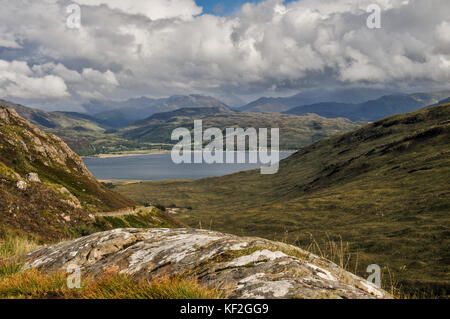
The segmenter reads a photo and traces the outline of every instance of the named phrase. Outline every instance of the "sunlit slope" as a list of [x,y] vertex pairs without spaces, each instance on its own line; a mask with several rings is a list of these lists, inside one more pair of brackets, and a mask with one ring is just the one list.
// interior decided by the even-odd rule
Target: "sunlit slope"
[[96,180],[87,169],[80,158],[60,139],[54,135],[45,133],[22,118],[13,110],[0,105],[0,237],[5,230],[17,231],[43,238],[60,238],[66,235],[65,231],[73,226],[92,222],[93,217],[88,215],[98,212],[111,211],[135,205],[133,201],[108,189]]
[[303,149],[282,162],[277,175],[260,175],[258,170],[239,173],[223,177],[194,181],[144,183],[118,186],[117,190],[139,201],[149,201],[181,207],[193,207],[180,215],[182,222],[240,234],[253,235],[279,239],[285,237],[290,241],[302,245],[310,243],[310,232],[319,240],[326,238],[326,233],[333,237],[340,235],[351,244],[352,249],[359,252],[359,270],[361,274],[369,263],[388,265],[393,271],[397,279],[408,280],[409,284],[416,280],[423,282],[437,281],[441,283],[449,282],[450,240],[450,194],[449,190],[450,174],[450,103],[402,115],[393,116],[376,122],[354,131],[324,139]]

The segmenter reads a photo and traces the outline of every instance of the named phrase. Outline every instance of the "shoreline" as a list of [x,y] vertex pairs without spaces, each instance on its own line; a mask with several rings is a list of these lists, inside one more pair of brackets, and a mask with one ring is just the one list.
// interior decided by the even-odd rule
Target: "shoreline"
[[145,150],[143,151],[133,151],[122,153],[113,153],[101,154],[85,156],[79,156],[83,159],[96,158],[107,158],[126,157],[142,155],[149,155],[166,154],[172,152],[168,150],[153,150],[155,151],[149,150]]
[[[143,151],[135,151],[137,152],[132,151],[123,153],[119,153],[101,154],[85,156],[79,156],[83,159],[107,158],[127,157],[143,155],[154,155],[167,154],[172,152],[172,150],[156,150],[154,151],[150,150],[147,150]],[[292,153],[292,154],[298,151],[299,150],[280,150],[277,152],[282,153]],[[244,152],[248,152],[250,151],[246,151]],[[254,152],[256,151],[251,151]]]

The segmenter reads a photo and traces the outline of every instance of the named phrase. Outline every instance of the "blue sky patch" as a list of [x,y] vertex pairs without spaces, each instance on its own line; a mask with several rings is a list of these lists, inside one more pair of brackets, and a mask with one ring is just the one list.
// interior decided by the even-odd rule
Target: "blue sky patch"
[[[198,5],[203,7],[203,13],[211,14],[221,16],[231,15],[232,14],[239,11],[242,6],[246,3],[258,3],[264,1],[262,0],[205,0],[195,0]],[[286,3],[291,2],[295,0],[288,0],[284,2]]]

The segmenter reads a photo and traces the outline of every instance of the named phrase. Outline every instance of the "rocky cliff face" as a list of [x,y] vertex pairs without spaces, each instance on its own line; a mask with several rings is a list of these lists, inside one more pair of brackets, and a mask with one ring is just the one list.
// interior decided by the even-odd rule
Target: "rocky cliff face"
[[227,298],[391,298],[389,294],[363,279],[344,270],[333,263],[296,247],[259,238],[244,238],[211,231],[190,229],[155,229],[149,230],[127,229],[116,230],[98,233],[72,241],[60,243],[54,246],[40,248],[28,254],[25,258],[25,268],[36,268],[45,272],[65,271],[69,265],[77,265],[81,267],[83,276],[90,275],[98,277],[108,273],[125,273],[133,276],[137,279],[155,279],[170,275],[181,275],[192,278],[197,278],[199,282],[207,286],[220,288]]
[[78,156],[60,139],[52,134],[46,134],[19,116],[16,111],[0,105],[0,231],[5,228],[35,234],[39,237],[49,237],[54,238],[63,236],[64,231],[74,225],[88,222],[93,218],[88,215],[100,211],[111,211],[116,209],[133,205],[132,201],[120,195],[109,190],[96,181]]

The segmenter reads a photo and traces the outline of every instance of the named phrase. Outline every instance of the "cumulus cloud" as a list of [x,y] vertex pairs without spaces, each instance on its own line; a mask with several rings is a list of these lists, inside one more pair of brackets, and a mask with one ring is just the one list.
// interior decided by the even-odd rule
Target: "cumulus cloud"
[[77,96],[90,99],[94,98],[101,99],[106,99],[105,94],[109,93],[117,87],[119,83],[114,73],[109,70],[103,72],[90,68],[83,68],[79,73],[78,71],[69,69],[62,64],[47,63],[45,64],[33,66],[32,70],[39,76],[43,77],[51,75],[55,75],[64,80],[69,85],[71,94]]
[[135,0],[131,1],[115,0],[74,0],[76,3],[84,5],[92,6],[105,5],[112,9],[117,9],[129,14],[141,14],[146,16],[153,20],[175,18],[190,18],[195,15],[202,13],[202,8],[197,6],[193,0],[179,0],[175,1],[171,0]]
[[[14,72],[37,81],[60,81],[68,87],[59,86],[60,94],[48,93],[49,98],[69,94],[72,101],[90,98],[107,98],[120,99],[143,95],[162,96],[173,94],[202,93],[220,96],[233,96],[264,95],[270,92],[299,91],[309,89],[353,87],[406,90],[430,90],[448,87],[450,82],[450,2],[446,0],[303,0],[286,4],[281,0],[269,0],[256,4],[246,4],[239,13],[226,17],[200,15],[201,9],[191,0],[122,1],[118,0],[76,0],[81,6],[81,30],[68,29],[66,24],[68,0],[52,0],[40,1],[20,0],[12,1],[0,0],[0,58],[10,62],[19,60],[26,64],[31,73],[10,69],[8,79],[0,81],[0,95],[13,92],[20,95],[11,85]],[[377,3],[382,9],[382,29],[369,29],[366,24],[368,5]],[[22,96],[32,96],[30,90],[24,90]]]
[[9,61],[0,60],[0,96],[24,98],[62,98],[68,96],[67,87],[63,79],[53,75],[48,75],[41,77],[36,77],[33,71],[28,66],[26,62],[18,61],[7,62]]

